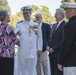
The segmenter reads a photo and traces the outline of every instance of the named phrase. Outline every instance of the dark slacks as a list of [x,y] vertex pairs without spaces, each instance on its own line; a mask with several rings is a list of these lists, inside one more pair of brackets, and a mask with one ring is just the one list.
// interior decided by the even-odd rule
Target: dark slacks
[[50,63],[51,67],[50,65],[51,69],[51,75],[63,75],[63,72],[59,71],[57,65],[58,64],[57,61],[59,59],[52,57],[50,57]]
[[14,59],[12,58],[0,58],[0,75],[14,75]]

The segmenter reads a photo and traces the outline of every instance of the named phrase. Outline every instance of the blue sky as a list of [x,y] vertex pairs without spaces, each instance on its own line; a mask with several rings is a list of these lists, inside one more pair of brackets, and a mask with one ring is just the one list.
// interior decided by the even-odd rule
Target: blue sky
[[21,7],[28,5],[35,5],[39,7],[41,5],[47,6],[49,9],[52,15],[54,15],[56,9],[59,8],[60,4],[61,6],[61,0],[8,0],[8,3],[11,9],[12,13],[12,14],[16,14],[19,10],[20,12]]

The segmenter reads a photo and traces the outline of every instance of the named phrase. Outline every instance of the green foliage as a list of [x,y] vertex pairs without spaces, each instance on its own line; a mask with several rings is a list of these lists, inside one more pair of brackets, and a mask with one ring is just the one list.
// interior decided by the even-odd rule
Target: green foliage
[[11,13],[10,8],[8,4],[7,0],[0,0],[0,10],[7,10],[10,15]]
[[[35,14],[39,12],[42,14],[43,18],[43,22],[50,23],[54,23],[55,21],[54,17],[52,16],[50,12],[48,7],[44,6],[37,7],[36,5],[28,5],[33,8],[32,15],[31,14],[31,19],[35,20]],[[21,21],[22,20],[23,20],[22,12],[21,11],[16,14],[17,15],[11,16],[11,20],[10,25],[12,25],[14,29],[15,27],[17,22]]]
[[16,15],[12,16],[11,15],[11,20],[10,24],[14,29],[15,27],[17,22],[21,21],[22,19],[23,21],[23,17],[21,12],[18,12]]
[[39,10],[40,14],[41,13],[43,17],[43,22],[50,23],[54,23],[55,22],[54,18],[51,14],[48,7],[44,6],[41,6]]
[[76,2],[76,0],[62,0],[62,2]]
[[39,8],[35,5],[27,5],[30,6],[33,10],[33,12],[36,12],[38,9]]

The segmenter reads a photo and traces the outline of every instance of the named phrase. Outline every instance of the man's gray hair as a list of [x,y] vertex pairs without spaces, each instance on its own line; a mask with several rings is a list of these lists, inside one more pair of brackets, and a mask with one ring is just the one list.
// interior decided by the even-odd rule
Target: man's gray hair
[[63,14],[64,18],[65,16],[65,10],[61,8],[56,9],[56,12],[58,12],[62,14]]
[[35,17],[42,17],[42,14],[41,13],[37,13],[36,12]]
[[3,21],[8,14],[9,13],[5,10],[0,10],[0,21]]

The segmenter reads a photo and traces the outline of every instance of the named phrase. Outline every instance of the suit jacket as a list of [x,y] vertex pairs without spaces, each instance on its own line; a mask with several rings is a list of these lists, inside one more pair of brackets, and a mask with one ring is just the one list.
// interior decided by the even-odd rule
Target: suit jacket
[[59,60],[59,64],[63,65],[69,67],[67,66],[72,67],[70,66],[75,67],[76,67],[76,16],[73,16],[73,17],[69,19],[69,21],[66,25],[64,29],[63,37],[64,35],[62,46]]
[[42,35],[43,43],[43,47],[42,51],[43,53],[46,49],[46,46],[48,46],[49,37],[51,29],[50,25],[42,22],[42,28],[41,26],[42,30]]
[[51,52],[49,55],[56,58],[58,57],[60,50],[62,39],[62,35],[63,29],[66,23],[65,21],[62,21],[58,28],[57,28],[55,32],[53,32],[55,27],[55,23],[51,30],[50,38],[49,45],[51,49],[52,47],[54,51],[51,55]]

